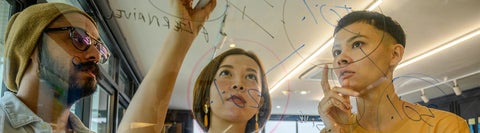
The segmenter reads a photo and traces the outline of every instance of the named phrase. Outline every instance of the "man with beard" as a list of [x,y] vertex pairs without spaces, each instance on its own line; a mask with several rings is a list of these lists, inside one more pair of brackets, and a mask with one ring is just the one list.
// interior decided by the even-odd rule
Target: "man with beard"
[[109,52],[101,40],[94,20],[84,12],[72,6],[60,3],[45,3],[31,6],[22,11],[12,16],[8,24],[5,37],[5,70],[4,81],[7,87],[12,92],[7,92],[0,100],[0,132],[14,133],[19,132],[71,132],[84,133],[93,132],[86,128],[74,114],[69,111],[74,102],[95,92],[99,73],[97,64],[105,62],[108,58]]

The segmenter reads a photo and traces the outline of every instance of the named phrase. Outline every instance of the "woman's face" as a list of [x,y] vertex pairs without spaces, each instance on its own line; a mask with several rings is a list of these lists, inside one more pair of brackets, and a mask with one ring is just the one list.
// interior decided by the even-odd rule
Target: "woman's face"
[[377,86],[375,84],[381,79],[389,73],[388,70],[392,56],[391,52],[393,47],[388,47],[393,45],[392,38],[386,33],[366,23],[358,22],[347,26],[339,31],[336,35],[332,52],[334,59],[333,65],[334,67],[334,71],[343,87],[348,87],[357,91],[362,92],[364,88],[370,89],[369,85]]
[[218,118],[233,122],[246,122],[256,114],[261,106],[261,72],[258,64],[254,60],[247,56],[243,55],[228,55],[220,65],[210,89],[210,106],[213,117],[218,117]]

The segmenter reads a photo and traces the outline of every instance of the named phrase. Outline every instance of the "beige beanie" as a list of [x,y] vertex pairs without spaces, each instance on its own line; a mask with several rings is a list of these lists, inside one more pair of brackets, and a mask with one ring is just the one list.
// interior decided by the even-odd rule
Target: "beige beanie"
[[18,87],[25,71],[27,67],[29,59],[33,53],[34,50],[42,34],[44,29],[53,21],[58,17],[63,14],[74,12],[82,14],[86,16],[95,24],[95,21],[87,14],[83,11],[73,6],[61,3],[43,3],[30,6],[22,11],[15,14],[11,17],[8,23],[5,34],[5,62],[4,81],[8,89],[14,92],[17,92]]

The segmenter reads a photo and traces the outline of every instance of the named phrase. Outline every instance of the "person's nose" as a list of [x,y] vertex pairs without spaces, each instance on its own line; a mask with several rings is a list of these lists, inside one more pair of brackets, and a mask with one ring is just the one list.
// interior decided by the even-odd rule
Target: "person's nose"
[[101,54],[99,50],[95,47],[97,46],[90,46],[85,52],[83,55],[85,60],[89,62],[92,62],[99,63],[100,58]]
[[239,81],[238,81],[234,83],[230,88],[237,91],[241,91],[242,92],[246,90],[243,84]]
[[335,60],[337,67],[344,67],[350,64],[351,62],[352,64],[352,58],[349,56],[344,52],[342,52],[342,53],[338,55],[335,59]]

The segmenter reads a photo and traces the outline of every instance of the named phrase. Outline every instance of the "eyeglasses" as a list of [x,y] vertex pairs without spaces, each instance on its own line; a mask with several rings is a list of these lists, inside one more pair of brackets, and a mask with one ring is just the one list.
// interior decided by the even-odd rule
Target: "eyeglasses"
[[85,51],[89,49],[91,47],[90,46],[94,45],[96,49],[100,52],[101,56],[99,62],[103,64],[107,61],[110,55],[110,53],[108,49],[102,41],[96,39],[90,35],[84,30],[80,28],[76,27],[69,26],[67,27],[51,28],[47,28],[43,31],[45,32],[62,31],[69,31],[69,37],[70,37],[75,48],[81,51]]

